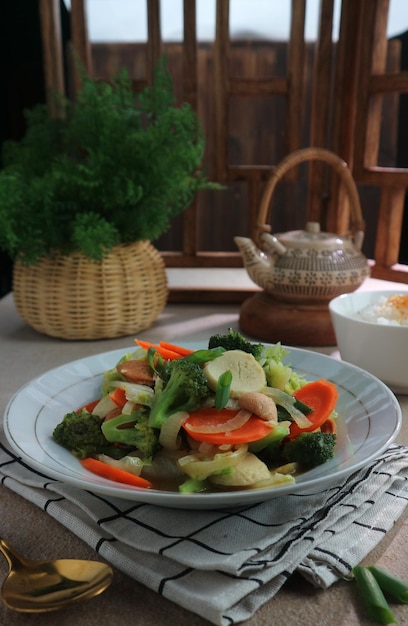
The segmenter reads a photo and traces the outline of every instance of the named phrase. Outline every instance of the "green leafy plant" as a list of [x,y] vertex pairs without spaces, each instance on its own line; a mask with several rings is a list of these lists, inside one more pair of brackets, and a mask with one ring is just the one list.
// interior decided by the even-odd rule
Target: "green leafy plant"
[[218,187],[206,179],[201,169],[204,147],[203,131],[196,114],[187,103],[176,107],[171,78],[164,58],[157,66],[153,84],[135,96],[126,71],[120,72],[110,84],[97,81],[82,71],[82,86],[75,103],[64,97],[57,97],[58,115],[53,117],[46,105],[39,105],[27,112],[27,131],[21,142],[7,142],[4,149],[4,166],[0,174],[0,245],[11,257],[27,264],[35,263],[43,255],[49,255],[56,251],[65,255],[79,250],[90,259],[99,260],[117,244],[147,239],[154,241],[169,228],[172,219],[188,207],[199,189]]

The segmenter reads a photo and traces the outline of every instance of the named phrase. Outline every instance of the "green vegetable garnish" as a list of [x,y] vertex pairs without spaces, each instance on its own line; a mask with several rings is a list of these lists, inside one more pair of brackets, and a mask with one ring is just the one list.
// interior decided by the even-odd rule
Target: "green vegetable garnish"
[[197,350],[182,359],[194,363],[198,365],[202,365],[209,361],[213,360],[218,357],[226,351],[222,346],[211,349],[203,349]]
[[232,372],[229,370],[227,370],[219,377],[215,397],[215,405],[218,410],[220,410],[224,408],[228,401],[232,379]]
[[374,620],[378,623],[385,625],[396,623],[395,618],[373,573],[368,568],[358,565],[352,569],[355,581],[365,603],[369,613]]
[[208,490],[208,485],[207,481],[195,478],[191,478],[182,483],[179,487],[179,492],[188,494],[189,493],[197,493],[204,492]]
[[383,568],[374,566],[368,568],[374,576],[383,591],[402,603],[408,603],[408,583],[387,571]]

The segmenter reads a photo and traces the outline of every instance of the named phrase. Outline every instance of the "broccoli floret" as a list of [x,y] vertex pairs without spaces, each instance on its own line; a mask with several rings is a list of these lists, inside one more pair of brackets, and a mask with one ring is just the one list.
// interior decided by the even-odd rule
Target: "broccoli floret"
[[180,411],[191,411],[197,408],[203,399],[209,396],[211,392],[207,384],[207,381],[201,368],[199,365],[190,361],[187,359],[179,359],[169,362],[166,372],[166,378],[156,382],[154,398],[151,408],[149,419],[149,425],[154,428],[160,428],[169,416]]
[[292,370],[291,366],[283,363],[284,357],[288,355],[289,351],[283,347],[280,342],[270,346],[266,347],[259,361],[264,370],[268,386],[284,391],[289,394],[291,394],[305,384],[304,377],[303,377]]
[[[151,427],[148,423],[148,417],[144,409],[139,409],[128,415],[120,415],[111,419],[107,420],[102,423],[102,432],[107,441],[137,448],[145,461],[150,461],[159,447],[158,432]],[[126,425],[131,427],[124,427]]]
[[208,481],[195,478],[190,478],[183,483],[178,488],[180,493],[197,493],[204,492],[208,491],[209,487]]
[[336,435],[331,433],[323,433],[319,431],[301,433],[299,436],[285,443],[282,449],[282,456],[285,461],[290,462],[296,462],[302,465],[311,468],[323,464],[334,456],[334,449],[336,441]]
[[255,454],[268,465],[274,463],[279,456],[282,442],[289,434],[290,430],[288,424],[280,424],[278,423],[271,431],[268,435],[259,440],[249,443],[248,447],[248,451]]
[[210,337],[208,345],[209,349],[220,346],[227,350],[240,350],[252,354],[257,359],[261,358],[264,348],[264,344],[254,344],[250,342],[237,331],[229,328],[227,334],[217,334]]
[[93,454],[104,453],[111,447],[101,430],[101,419],[97,416],[83,410],[79,412],[71,412],[65,415],[62,422],[57,425],[53,432],[53,437],[56,442],[68,450],[75,456],[79,458],[85,458]]

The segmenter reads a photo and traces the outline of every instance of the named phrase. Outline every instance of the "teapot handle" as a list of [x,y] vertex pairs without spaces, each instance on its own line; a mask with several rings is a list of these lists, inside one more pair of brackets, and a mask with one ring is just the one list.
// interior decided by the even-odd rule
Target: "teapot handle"
[[360,202],[357,188],[346,162],[334,153],[328,150],[320,148],[309,147],[295,151],[284,158],[278,165],[273,168],[272,173],[266,185],[261,201],[254,237],[255,242],[262,248],[262,234],[271,232],[271,226],[267,224],[272,196],[277,184],[284,175],[292,168],[303,162],[313,160],[320,160],[325,162],[332,166],[341,179],[346,189],[350,204],[350,211],[351,231],[353,235],[353,242],[356,248],[360,251],[363,243],[365,226],[363,219]]

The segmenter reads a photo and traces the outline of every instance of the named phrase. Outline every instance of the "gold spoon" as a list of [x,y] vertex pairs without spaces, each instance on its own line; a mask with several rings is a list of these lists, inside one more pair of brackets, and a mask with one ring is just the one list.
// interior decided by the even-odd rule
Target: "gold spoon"
[[1,599],[8,608],[21,612],[33,612],[38,613],[56,610],[76,601],[91,598],[102,593],[112,582],[113,572],[111,567],[100,562],[75,559],[71,559],[44,561],[34,561],[26,559],[13,550],[6,541],[0,538],[0,550],[7,559],[9,566],[9,573],[4,582],[1,589]]

